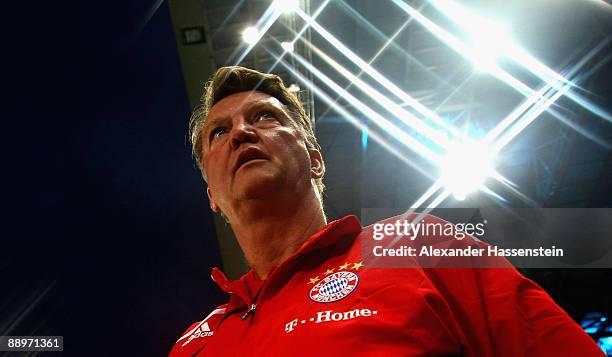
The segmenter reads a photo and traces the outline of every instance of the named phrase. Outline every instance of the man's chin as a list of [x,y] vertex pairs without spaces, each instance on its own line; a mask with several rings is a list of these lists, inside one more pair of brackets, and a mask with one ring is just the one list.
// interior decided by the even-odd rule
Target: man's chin
[[236,195],[245,199],[254,199],[268,197],[275,191],[278,190],[279,184],[279,176],[271,172],[260,173],[251,172],[244,175],[236,175],[233,185],[233,188]]

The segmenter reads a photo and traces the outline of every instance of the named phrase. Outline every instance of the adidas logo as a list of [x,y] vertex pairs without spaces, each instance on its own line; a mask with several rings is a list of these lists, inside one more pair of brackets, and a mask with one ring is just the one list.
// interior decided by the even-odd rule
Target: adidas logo
[[215,333],[214,332],[210,330],[210,328],[208,322],[204,322],[203,324],[198,327],[196,331],[194,331],[188,339],[182,344],[182,348],[183,347],[193,340],[193,339],[201,337],[207,337],[211,336]]

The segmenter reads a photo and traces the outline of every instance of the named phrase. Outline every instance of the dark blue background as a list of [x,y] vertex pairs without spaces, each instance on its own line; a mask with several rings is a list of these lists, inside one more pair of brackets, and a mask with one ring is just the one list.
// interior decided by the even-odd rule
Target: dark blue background
[[4,206],[0,252],[0,335],[64,335],[65,355],[92,356],[130,355],[165,356],[186,325],[200,318],[224,299],[208,277],[211,266],[220,264],[218,247],[202,181],[191,157],[186,131],[190,112],[167,3],[131,0],[118,2],[24,3],[22,7],[2,10],[12,21],[4,23],[4,51],[3,158]]

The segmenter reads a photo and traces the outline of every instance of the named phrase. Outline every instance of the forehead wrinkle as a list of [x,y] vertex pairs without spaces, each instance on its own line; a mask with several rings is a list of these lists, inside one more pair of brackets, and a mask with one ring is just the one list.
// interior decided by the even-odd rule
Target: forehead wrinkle
[[263,107],[272,107],[276,109],[282,109],[284,112],[284,104],[281,102],[276,98],[271,96],[271,97],[259,99],[259,100],[248,103],[244,106],[246,112],[247,111],[248,112],[254,109],[257,109]]

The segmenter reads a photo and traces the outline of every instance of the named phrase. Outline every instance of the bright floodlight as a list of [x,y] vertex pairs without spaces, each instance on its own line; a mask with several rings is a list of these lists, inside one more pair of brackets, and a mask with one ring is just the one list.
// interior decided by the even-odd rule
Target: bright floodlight
[[247,27],[242,33],[242,40],[248,44],[255,44],[259,39],[259,34],[258,30],[254,27]]
[[[433,5],[455,23],[459,25],[466,33],[469,36],[471,44],[470,48],[461,49],[462,54],[466,56],[472,60],[477,69],[493,73],[498,68],[497,63],[498,58],[504,55],[508,56],[518,50],[517,46],[513,41],[508,32],[500,22],[483,15],[480,15],[470,11],[459,3],[452,0],[429,0]],[[446,42],[452,39],[451,36],[445,35]],[[456,43],[452,47],[460,45]],[[443,31],[436,31],[442,34]],[[464,46],[457,46],[460,48]]]
[[467,30],[472,40],[474,52],[472,59],[477,68],[484,71],[490,71],[496,67],[498,58],[513,49],[514,44],[507,30],[501,26],[491,21],[482,21],[479,28],[473,27],[469,27]]
[[294,43],[292,42],[283,42],[282,41],[281,46],[286,52],[292,53],[294,50]]
[[442,173],[442,183],[448,191],[452,193],[456,199],[463,200],[468,194],[476,191],[482,188],[485,181],[493,172],[493,159],[489,149],[482,144],[471,141],[463,141],[452,144],[450,149],[444,157],[441,163]]
[[299,9],[299,0],[274,0],[272,5],[278,12],[287,14]]
[[471,55],[473,61],[477,68],[484,71],[491,71],[497,66],[498,58],[515,50],[516,46],[509,33],[502,25],[491,20],[480,17],[473,17],[471,22],[466,23],[465,29],[471,39],[473,52]]

